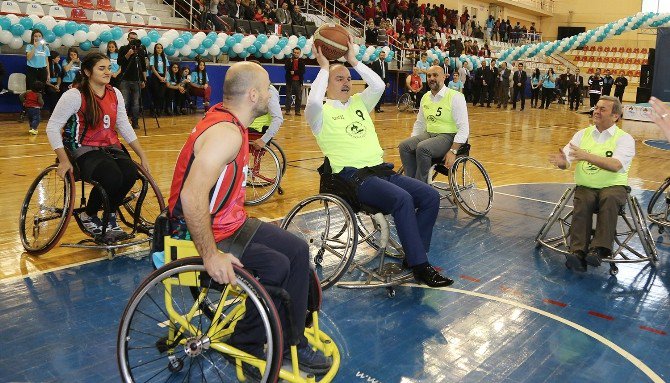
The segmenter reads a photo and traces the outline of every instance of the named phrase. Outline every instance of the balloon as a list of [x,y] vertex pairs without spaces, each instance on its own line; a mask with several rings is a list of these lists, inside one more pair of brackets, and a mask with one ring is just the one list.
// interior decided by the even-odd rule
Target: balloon
[[188,45],[191,49],[193,49],[197,48],[200,44],[200,43],[197,39],[193,38],[194,39],[189,40]]
[[7,31],[8,31],[12,24],[8,17],[2,16],[0,16],[0,26],[2,30]]
[[237,54],[241,53],[244,49],[242,45],[243,44],[237,43],[232,47],[233,52],[237,53]]
[[209,47],[209,52],[211,56],[217,56],[221,53],[220,48],[216,45],[215,45],[210,48]]
[[120,27],[116,26],[111,29],[111,32],[114,40],[117,40],[121,38],[123,34],[123,30]]
[[240,33],[235,33],[233,36],[235,39],[237,43],[241,42],[244,36]]
[[150,38],[147,36],[145,36],[140,39],[140,40],[143,46],[144,45],[146,47],[150,46],[152,42]]
[[277,53],[281,52],[282,48],[280,45],[274,45],[276,46],[272,47],[270,51],[274,54],[279,54]]
[[271,59],[273,56],[272,52],[268,51],[268,52],[263,53],[263,58],[267,59]]
[[[25,28],[20,24],[15,24],[11,26],[10,30],[13,36],[22,36],[25,31]],[[10,45],[11,47],[11,42]]]
[[248,53],[245,49],[245,51],[243,51],[239,53],[239,57],[244,58],[248,57],[249,55],[249,51]]
[[91,42],[87,41],[85,41],[79,44],[79,48],[84,51],[86,51],[90,50],[92,46]]
[[61,39],[57,37],[58,38],[55,38],[53,43],[51,43],[51,48],[57,48],[61,46]]
[[267,40],[268,42],[268,36],[264,34],[261,34],[257,36],[257,41],[258,41],[262,44],[264,44]]
[[199,40],[200,43],[201,41],[205,39],[207,35],[204,32],[200,31],[201,32],[197,32],[193,37],[194,39]]
[[200,46],[196,48],[195,51],[197,54],[202,55],[204,54],[206,49],[204,47]]
[[96,32],[90,31],[86,33],[86,40],[91,41],[95,40],[97,37],[98,36]]
[[164,48],[164,52],[165,54],[170,56],[174,55],[176,51],[176,47],[172,45],[168,45],[168,46]]
[[197,53],[195,51],[191,51],[191,53],[187,56],[191,59],[194,59],[196,57]]
[[213,32],[209,32],[206,36],[207,39],[216,40],[217,36],[218,37],[217,33],[212,31]]
[[207,49],[211,47],[213,45],[213,41],[209,39],[206,39],[202,41],[202,46]]
[[93,46],[97,47],[101,45],[102,43],[100,39],[98,38],[96,38],[96,39],[92,41]]
[[24,44],[23,40],[19,37],[13,37],[9,44],[10,48],[15,49],[20,49],[23,45]]
[[250,46],[245,50],[249,53],[251,54],[255,54],[253,53],[257,52],[258,48],[255,47],[257,46],[252,45]]
[[35,24],[34,23],[33,29],[37,29],[38,30],[44,34],[48,29],[44,23],[40,22],[39,22]]
[[170,43],[169,39],[164,36],[160,38],[155,42],[160,44],[164,47],[165,47],[171,44]]
[[64,46],[69,48],[75,44],[75,39],[73,35],[69,34],[65,34],[61,39]]
[[52,31],[48,30],[47,30],[43,35],[46,42],[50,43],[54,43],[53,42],[56,37],[54,33]]
[[80,24],[79,26],[79,30],[84,32],[87,33],[89,32],[89,26],[85,24]]
[[65,29],[68,34],[74,34],[78,29],[78,25],[76,22],[72,21],[68,21],[65,25]]
[[34,24],[34,22],[31,18],[27,17],[24,17],[20,19],[19,24],[23,26],[26,29],[32,29]]
[[233,58],[237,57],[237,53],[235,53],[235,52],[231,50],[231,51],[228,52],[228,54],[229,58]]
[[181,38],[185,41],[183,42],[188,43],[192,38],[192,34],[189,32],[185,32],[183,34],[182,32]]
[[151,42],[157,42],[160,38],[161,37],[159,33],[157,31],[153,30],[149,31],[151,32],[148,32],[147,36],[150,38]]
[[22,37],[22,40],[26,43],[30,43],[31,41],[32,31],[30,30],[26,30],[21,37]]
[[267,46],[263,45],[257,50],[262,54],[264,54],[269,51],[269,48]]
[[105,43],[113,39],[112,38],[111,32],[107,31],[104,31],[100,33],[99,37],[100,41]]
[[80,44],[87,40],[87,33],[83,31],[79,30],[75,32],[74,37],[76,43]]
[[190,46],[186,45],[180,49],[179,52],[182,56],[188,56],[191,52],[192,50]]
[[185,45],[185,41],[181,38],[178,37],[173,40],[172,44],[176,49],[180,49]]

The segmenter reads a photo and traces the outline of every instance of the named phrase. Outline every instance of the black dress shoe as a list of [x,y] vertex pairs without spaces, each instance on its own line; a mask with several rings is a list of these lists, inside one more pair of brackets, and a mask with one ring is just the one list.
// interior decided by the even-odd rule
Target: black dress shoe
[[433,266],[428,265],[422,268],[413,270],[413,274],[416,281],[420,283],[424,283],[430,287],[445,287],[450,285],[454,283],[454,281],[448,278],[443,276],[437,272]]
[[589,265],[596,267],[600,266],[603,258],[607,258],[611,256],[611,250],[601,247],[595,247],[589,251],[585,258],[585,262]]
[[571,253],[566,256],[566,266],[571,269],[576,271],[583,272],[587,270],[586,262],[584,253],[581,251],[576,251]]

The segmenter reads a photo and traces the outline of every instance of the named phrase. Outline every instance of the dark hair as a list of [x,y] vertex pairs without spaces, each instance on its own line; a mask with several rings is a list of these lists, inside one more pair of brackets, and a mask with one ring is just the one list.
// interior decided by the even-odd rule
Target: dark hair
[[68,48],[66,59],[67,59],[69,64],[70,60],[70,53],[74,52],[75,54],[76,52],[78,57],[79,53],[77,49],[78,48],[73,47],[69,47],[71,48]]
[[30,44],[34,44],[34,37],[36,33],[40,33],[43,37],[44,36],[43,32],[39,29],[35,28],[37,29],[33,29],[31,35],[30,40]]
[[85,125],[85,129],[93,128],[102,116],[102,111],[97,99],[89,83],[89,76],[86,72],[92,73],[94,68],[99,61],[104,60],[110,60],[107,56],[101,53],[89,53],[81,63],[81,72],[80,70],[81,79],[78,84],[78,88],[84,98],[87,106],[83,112]]
[[55,50],[50,52],[50,56],[48,58],[49,71],[52,77],[60,77],[61,75],[61,68],[59,64],[55,59],[61,55]]
[[33,83],[30,90],[37,93],[42,93],[44,90],[45,86],[44,82],[37,80],[33,82]]
[[538,79],[540,78],[541,74],[540,69],[538,68],[536,68],[534,72],[532,77],[534,77]]
[[198,85],[202,85],[207,84],[207,81],[206,68],[201,71],[199,67],[200,63],[202,63],[206,65],[204,60],[200,60],[196,62],[195,74],[196,72],[197,76],[197,83]]
[[155,47],[159,45],[163,50],[160,56],[162,60],[163,66],[163,71],[165,72],[169,71],[167,69],[167,61],[164,48],[162,44],[158,43],[157,43],[154,48],[153,59],[154,57],[154,68],[158,73],[158,59],[159,55],[156,52]]
[[[172,82],[178,83],[182,81],[181,75],[181,71],[179,67],[179,63],[173,62],[170,67],[168,71],[169,80]],[[173,67],[177,66],[177,73],[174,73],[172,70]]]
[[113,44],[115,46],[116,50],[117,51],[113,52],[118,54],[118,46],[116,42],[117,41],[111,40],[107,43],[107,48],[106,53],[109,58],[111,52],[109,50],[109,44]]

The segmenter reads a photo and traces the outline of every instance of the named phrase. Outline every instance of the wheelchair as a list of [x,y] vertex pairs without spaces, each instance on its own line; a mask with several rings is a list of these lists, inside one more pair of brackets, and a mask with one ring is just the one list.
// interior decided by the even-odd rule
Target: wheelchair
[[397,103],[397,107],[400,112],[410,111],[414,111],[415,110],[414,105],[414,101],[410,93],[406,92],[400,96]]
[[659,188],[655,191],[650,200],[647,210],[648,217],[652,224],[656,224],[658,227],[659,234],[663,233],[666,227],[670,227],[670,177],[668,177]]
[[[264,148],[259,150],[252,147],[251,142],[249,145],[249,165],[246,184],[246,194],[245,205],[252,206],[260,204],[268,199],[273,195],[276,190],[281,196],[284,192],[280,184],[282,178],[286,170],[286,157],[284,151],[274,140],[270,140]],[[258,139],[262,136],[262,132],[249,131],[249,142]]]
[[[458,150],[456,159],[451,169],[446,168],[444,158],[433,158],[431,167],[428,174],[428,183],[440,192],[441,199],[450,202],[453,209],[459,208],[469,215],[475,217],[481,217],[486,215],[492,206],[494,195],[490,177],[481,163],[470,156],[471,145],[465,142]],[[397,173],[401,173],[405,170],[401,167]]]
[[[415,280],[411,270],[403,268],[401,262],[405,255],[394,227],[392,217],[386,216],[377,209],[359,203],[354,191],[336,175],[323,174],[321,179],[320,194],[304,199],[291,209],[282,222],[281,227],[304,239],[310,246],[310,262],[316,271],[323,290],[336,285],[341,288],[353,289],[386,288],[388,297],[393,298],[395,294],[395,286]],[[349,274],[349,281],[339,281],[345,274]]]
[[[134,292],[125,309],[119,325],[116,357],[123,382],[171,381],[192,382],[248,382],[256,373],[263,382],[276,382],[280,379],[293,383],[331,382],[340,366],[339,350],[333,340],[320,329],[318,313],[321,305],[321,290],[315,275],[311,273],[307,316],[296,320],[306,320],[305,336],[312,347],[333,360],[332,368],[317,381],[315,375],[300,373],[296,346],[298,339],[291,334],[283,334],[280,318],[272,297],[281,296],[282,289],[265,287],[248,271],[234,265],[237,285],[218,284],[208,276],[192,242],[165,237],[165,264],[147,277]],[[265,335],[265,355],[259,358],[237,348],[228,342],[237,324],[251,304],[257,309],[263,327],[256,330]],[[291,365],[282,367],[284,340],[285,335],[289,337]]]
[[[71,161],[74,169],[61,179],[57,174],[58,163],[53,164],[42,171],[33,182],[28,190],[21,207],[19,223],[19,232],[22,244],[27,253],[34,256],[46,253],[55,247],[65,233],[70,219],[74,216],[81,231],[89,235],[77,217],[85,208],[88,191],[98,187],[103,197],[103,226],[106,230],[110,209],[105,190],[95,182],[86,182],[80,179],[76,162]],[[82,240],[76,243],[62,243],[63,247],[98,249],[106,250],[111,259],[118,249],[146,243],[152,240],[154,220],[165,207],[163,196],[150,174],[139,164],[135,163],[138,174],[137,180],[117,210],[117,218],[132,231],[124,236],[111,239],[105,237],[105,231],[100,235]],[[76,182],[79,182],[81,191],[79,207],[75,208],[76,192]]]
[[[612,252],[611,258],[602,258],[602,262],[608,262],[610,267],[609,272],[612,277],[618,273],[617,263],[649,262],[654,268],[658,261],[657,250],[651,235],[637,198],[631,195],[629,190],[627,197],[627,202],[618,213],[620,218],[615,239],[616,248]],[[567,205],[573,196],[576,187],[569,187],[563,194],[537,235],[535,239],[537,249],[545,247],[566,255],[569,254],[569,232],[572,214],[572,208]],[[635,248],[633,239],[637,237],[642,248],[642,252]],[[558,223],[558,228],[553,227]]]

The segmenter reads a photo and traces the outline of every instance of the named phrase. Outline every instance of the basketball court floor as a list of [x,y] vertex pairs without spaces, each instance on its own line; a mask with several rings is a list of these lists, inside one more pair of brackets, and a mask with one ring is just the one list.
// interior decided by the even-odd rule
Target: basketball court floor
[[[565,189],[571,185],[572,172],[551,169],[546,156],[565,144],[577,130],[588,125],[588,116],[578,115],[555,105],[549,111],[527,110],[523,113],[470,107],[472,155],[483,163],[492,178],[495,192],[494,206],[485,218],[475,219],[455,209],[441,209],[434,232],[429,259],[457,282],[449,288],[433,289],[415,285],[399,286],[395,298],[388,298],[385,290],[346,290],[335,287],[325,291],[320,324],[338,346],[343,360],[335,382],[627,382],[664,381],[670,379],[667,351],[670,347],[670,277],[669,270],[670,236],[651,229],[661,259],[656,267],[640,263],[620,265],[617,276],[611,276],[606,265],[579,274],[566,269],[563,255],[535,247],[534,238]],[[28,137],[22,124],[2,122],[7,137],[0,149],[0,170],[7,183],[2,199],[0,267],[0,380],[39,382],[119,382],[115,356],[118,323],[125,305],[136,286],[154,269],[148,257],[118,257],[108,261],[103,253],[60,248],[38,258],[22,253],[17,233],[18,211],[25,191],[40,169],[53,162],[53,154],[43,133],[36,138]],[[249,210],[253,215],[278,220],[299,200],[317,192],[318,180],[315,170],[322,160],[306,124],[297,117],[288,117],[277,139],[286,152],[290,166],[282,183],[284,195],[274,195],[267,203]],[[652,192],[667,175],[670,152],[661,146],[642,145],[643,140],[659,140],[661,135],[652,124],[624,122],[623,126],[638,142],[629,184],[644,210]],[[197,117],[182,117],[140,139],[150,156],[152,171],[164,194],[168,192],[174,159]],[[373,116],[388,160],[398,162],[397,143],[410,134],[413,114],[395,112],[387,105],[385,113]],[[73,224],[65,237],[81,237]]]

